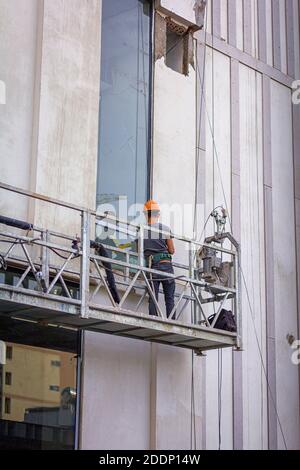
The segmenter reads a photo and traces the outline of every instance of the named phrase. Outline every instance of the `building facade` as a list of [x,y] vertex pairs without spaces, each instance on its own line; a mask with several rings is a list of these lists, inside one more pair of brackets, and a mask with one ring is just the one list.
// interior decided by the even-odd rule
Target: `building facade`
[[[0,100],[0,182],[93,210],[120,210],[125,201],[127,215],[134,220],[137,206],[153,196],[169,214],[169,223],[177,234],[200,240],[214,233],[214,222],[206,219],[216,206],[228,209],[230,229],[241,245],[242,351],[232,348],[211,350],[201,357],[190,350],[83,329],[80,333],[43,324],[18,324],[18,305],[9,319],[2,308],[0,338],[7,346],[21,345],[24,349],[13,371],[7,369],[10,358],[1,365],[1,427],[7,445],[24,445],[16,426],[10,429],[8,421],[22,423],[22,413],[33,408],[34,390],[18,391],[24,402],[17,412],[7,373],[11,371],[22,389],[24,374],[37,383],[39,412],[29,421],[45,428],[43,444],[90,449],[300,449],[300,404],[299,367],[292,358],[299,330],[300,111],[296,98],[300,71],[300,5],[298,0],[47,0],[0,0],[0,89],[5,98]],[[75,237],[80,233],[80,220],[73,212],[1,188],[0,214]],[[70,425],[74,433],[51,439],[52,419],[62,428]],[[9,271],[15,287],[23,275],[1,265],[0,280],[3,284]],[[174,260],[180,264],[188,256],[179,242]],[[53,403],[58,415],[49,419],[44,416],[56,393]],[[125,243],[123,236],[116,236],[110,243]],[[77,387],[76,414],[72,394]],[[10,321],[17,322],[17,335]],[[73,279],[74,299],[78,289]],[[32,447],[39,437],[29,439]]]

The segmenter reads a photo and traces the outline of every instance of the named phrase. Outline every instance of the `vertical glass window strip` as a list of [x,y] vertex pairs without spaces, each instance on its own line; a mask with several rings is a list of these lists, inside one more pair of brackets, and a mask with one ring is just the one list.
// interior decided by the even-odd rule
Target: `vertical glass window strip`
[[149,131],[149,107],[151,63],[151,2],[147,0],[103,0],[102,21],[100,110],[99,119],[99,145],[97,191],[97,211],[107,210],[107,204],[113,206],[118,214],[119,200],[127,200],[128,208],[133,204],[141,204],[146,200],[148,193]]
[[7,346],[6,349],[6,359],[7,359],[11,360],[13,356],[13,350],[12,346]]
[[5,414],[10,414],[11,412],[11,399],[8,397],[6,397],[5,400]]
[[12,376],[11,372],[5,372],[5,385],[10,385],[8,386],[12,385]]

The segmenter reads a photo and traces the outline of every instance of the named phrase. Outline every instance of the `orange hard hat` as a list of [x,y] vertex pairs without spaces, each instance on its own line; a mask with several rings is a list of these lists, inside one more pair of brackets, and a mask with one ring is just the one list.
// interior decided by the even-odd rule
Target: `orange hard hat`
[[159,205],[156,201],[152,200],[148,200],[144,205],[144,212],[160,212],[160,209]]

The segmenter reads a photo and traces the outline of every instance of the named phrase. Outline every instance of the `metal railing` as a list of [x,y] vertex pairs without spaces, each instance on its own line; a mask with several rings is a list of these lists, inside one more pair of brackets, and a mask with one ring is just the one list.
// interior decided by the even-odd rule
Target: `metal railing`
[[[167,323],[180,321],[188,325],[200,325],[213,332],[222,309],[229,303],[235,317],[237,328],[237,338],[236,345],[240,348],[241,316],[240,279],[240,255],[239,246],[231,235],[227,233],[218,238],[214,238],[204,243],[174,234],[174,241],[186,247],[186,262],[174,263],[174,274],[163,273],[166,279],[174,279],[176,284],[175,305],[168,319],[156,298],[151,281],[155,276],[159,276],[162,272],[146,267],[144,257],[144,233],[150,228],[145,225],[132,223],[115,217],[106,213],[101,213],[8,185],[0,182],[0,189],[12,192],[34,200],[70,210],[80,216],[80,238],[57,232],[48,227],[28,226],[26,235],[18,229],[0,230],[0,266],[3,272],[8,265],[22,270],[14,283],[13,289],[24,291],[26,280],[31,279],[31,286],[25,286],[29,290],[38,291],[45,297],[53,298],[54,295],[62,301],[77,306],[81,317],[87,319],[95,306],[121,313],[126,309],[142,315],[148,315],[147,296],[151,297],[156,309],[159,320]],[[231,284],[223,286],[221,282],[208,282],[202,277],[197,263],[199,252],[203,247],[227,257],[232,267],[233,278]],[[95,233],[96,226],[115,228],[118,233],[130,234],[138,239],[138,252],[131,252],[109,245],[102,240],[102,244],[111,255],[101,256],[90,246],[96,246],[94,241],[91,245],[91,233]],[[120,302],[116,303],[105,275],[108,262],[114,275],[120,296]],[[219,304],[213,320],[209,319],[206,305]],[[69,284],[78,286],[75,296]],[[225,248],[222,243],[227,238],[230,248]],[[130,297],[130,307],[124,306]],[[151,231],[164,233],[151,227]]]

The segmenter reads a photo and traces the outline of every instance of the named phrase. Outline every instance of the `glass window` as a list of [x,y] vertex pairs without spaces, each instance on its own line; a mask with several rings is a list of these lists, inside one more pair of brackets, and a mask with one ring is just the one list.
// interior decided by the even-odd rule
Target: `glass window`
[[0,385],[0,449],[73,449],[75,445],[77,358],[78,335],[76,331],[53,328],[15,320],[2,318],[0,326],[0,339],[11,344],[6,348],[14,351],[10,361],[1,365],[4,380]]
[[60,367],[61,364],[60,361],[51,361],[51,365],[55,367]]
[[[20,279],[24,271],[17,269],[8,268],[5,272],[0,272],[0,283],[16,286]],[[28,289],[40,291],[40,287],[34,278],[32,274],[28,274],[23,281],[21,287]],[[65,283],[67,287],[72,298],[79,299],[79,290],[78,285],[67,281]],[[59,279],[51,291],[52,294],[66,297],[67,293],[63,287]],[[50,283],[53,279],[53,276],[50,276]]]
[[11,398],[7,397],[5,397],[5,411],[4,409],[5,414],[10,414],[11,412]]
[[5,384],[7,385],[11,385],[12,383],[12,376],[11,372],[6,372],[5,375]]
[[6,359],[7,359],[11,360],[13,355],[13,351],[12,346],[7,346],[6,349]]
[[149,114],[151,46],[150,36],[151,32],[151,2],[146,0],[103,0],[102,19],[101,64],[100,106],[99,129],[99,146],[97,192],[97,210],[104,210],[103,204],[110,204],[115,207],[118,214],[118,204],[120,199],[127,199],[128,208],[135,203],[144,203],[147,197],[148,189],[149,133]]

